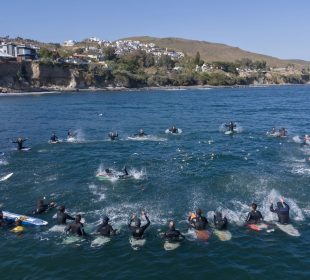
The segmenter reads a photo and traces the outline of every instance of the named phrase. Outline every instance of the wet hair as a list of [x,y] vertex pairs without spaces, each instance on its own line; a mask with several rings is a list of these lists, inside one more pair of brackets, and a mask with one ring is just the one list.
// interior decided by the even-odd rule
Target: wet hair
[[102,219],[103,223],[108,223],[109,219],[107,216],[103,216]]
[[277,207],[279,208],[283,208],[283,206],[282,202],[277,202]]
[[196,214],[200,216],[202,214],[202,210],[199,208],[196,209]]
[[77,216],[76,214],[75,220],[76,222],[80,222],[81,218],[81,215],[79,213]]
[[65,207],[66,206],[62,205],[59,207],[59,211],[64,212],[65,211]]
[[134,220],[134,224],[136,227],[140,227],[141,225],[141,220],[138,218]]
[[252,203],[252,205],[251,205],[254,211],[257,209],[257,204],[256,203]]
[[222,213],[218,211],[214,213],[216,214],[215,215],[217,220],[221,220],[222,218]]

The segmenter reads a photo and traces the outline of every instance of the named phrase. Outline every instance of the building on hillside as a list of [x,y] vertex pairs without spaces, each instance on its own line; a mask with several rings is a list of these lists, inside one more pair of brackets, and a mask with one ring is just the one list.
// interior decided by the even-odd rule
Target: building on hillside
[[22,45],[18,45],[13,43],[6,43],[8,44],[4,44],[0,45],[0,52],[17,58],[18,60],[22,60],[29,59],[33,60],[38,58],[37,51],[38,48],[31,46]]
[[74,40],[66,40],[68,41],[64,41],[62,45],[63,46],[71,47],[74,46],[77,42]]

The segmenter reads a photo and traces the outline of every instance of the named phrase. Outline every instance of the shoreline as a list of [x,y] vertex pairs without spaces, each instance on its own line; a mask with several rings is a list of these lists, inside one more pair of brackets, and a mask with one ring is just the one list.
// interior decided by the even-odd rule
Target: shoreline
[[96,93],[101,92],[121,92],[144,91],[157,91],[155,90],[167,91],[190,90],[190,89],[199,90],[206,90],[226,88],[264,88],[271,87],[294,86],[306,86],[310,84],[308,83],[304,84],[267,84],[245,85],[223,86],[197,85],[191,86],[170,86],[148,87],[135,88],[115,87],[92,88],[80,89],[60,89],[50,88],[52,89],[46,88],[29,90],[25,91],[19,90],[4,92],[0,93],[0,97],[19,96],[25,96],[29,95],[32,96],[36,95],[55,94],[59,94],[70,93],[70,94],[82,92],[92,92]]

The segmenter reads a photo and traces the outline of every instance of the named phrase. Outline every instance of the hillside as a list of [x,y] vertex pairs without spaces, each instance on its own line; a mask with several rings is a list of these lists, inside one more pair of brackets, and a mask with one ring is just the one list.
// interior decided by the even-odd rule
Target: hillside
[[172,49],[183,52],[190,56],[194,57],[198,51],[202,59],[207,62],[221,61],[234,62],[235,60],[239,60],[243,58],[248,58],[254,61],[257,60],[265,60],[270,67],[285,67],[289,64],[294,64],[299,68],[305,67],[310,65],[310,62],[306,61],[298,60],[290,59],[292,60],[283,60],[270,56],[255,53],[246,51],[236,47],[232,47],[224,44],[214,43],[203,41],[192,40],[177,38],[158,38],[146,36],[140,37],[131,37],[125,39],[134,40],[138,40],[146,43],[153,42],[158,46],[164,48]]

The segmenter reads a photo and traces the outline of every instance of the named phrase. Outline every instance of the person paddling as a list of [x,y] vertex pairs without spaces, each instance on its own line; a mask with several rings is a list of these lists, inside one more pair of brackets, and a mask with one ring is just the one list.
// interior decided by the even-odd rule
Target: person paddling
[[251,207],[252,209],[248,214],[246,220],[246,224],[257,224],[263,221],[263,217],[260,211],[257,210],[257,205],[256,203],[252,203]]
[[290,209],[289,205],[285,202],[283,198],[282,197],[278,203],[277,201],[277,207],[275,208],[273,207],[273,203],[271,203],[270,210],[272,212],[277,214],[278,215],[278,219],[279,223],[283,224],[287,224],[290,222],[289,213]]

